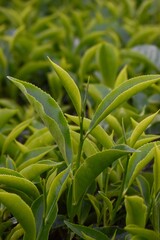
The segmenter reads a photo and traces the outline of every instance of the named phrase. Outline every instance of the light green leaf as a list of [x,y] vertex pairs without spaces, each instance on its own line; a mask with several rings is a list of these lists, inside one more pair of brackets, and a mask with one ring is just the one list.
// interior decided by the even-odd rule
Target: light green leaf
[[18,196],[16,194],[4,192],[0,192],[0,202],[4,204],[7,208],[14,216],[24,229],[24,240],[35,240],[36,238],[36,229],[35,220],[32,212],[30,207]]
[[[84,141],[83,146],[83,151],[87,157],[88,157],[98,152],[99,150],[95,144],[88,138],[87,137]],[[74,142],[75,140],[76,144],[76,148],[74,144],[74,150],[76,155],[78,151],[78,149],[80,138],[80,134],[74,131],[71,131],[71,135],[73,139]]]
[[89,199],[96,213],[97,217],[97,225],[99,225],[100,224],[101,214],[100,202],[98,201],[96,197],[90,194],[87,194],[87,196]]
[[43,227],[43,223],[44,207],[44,196],[42,195],[40,195],[33,203],[31,207],[33,213],[35,218],[36,226],[37,238],[35,239],[38,239],[39,234],[40,234]]
[[128,80],[123,83],[118,87],[110,92],[102,101],[99,105],[96,111],[90,124],[90,126],[88,132],[89,133],[108,115],[117,107],[121,104],[126,101],[136,93],[141,91],[160,80],[160,75],[145,75],[147,76],[142,76],[133,78]]
[[128,225],[133,224],[138,226],[139,227],[145,227],[147,214],[147,207],[144,203],[144,199],[138,196],[125,196],[125,200],[126,216],[126,225]]
[[70,166],[64,170],[57,175],[54,179],[50,186],[47,196],[47,207],[46,211],[45,224],[53,225],[52,224],[52,217],[53,219],[52,213],[58,200],[62,193],[64,189],[68,179],[70,171]]
[[12,175],[4,174],[0,174],[0,185],[3,190],[4,187],[4,189],[9,187],[10,188],[23,192],[28,195],[33,199],[37,198],[39,196],[39,192],[37,188],[33,183],[26,179],[22,177]]
[[75,233],[82,238],[83,238],[83,233],[94,239],[101,240],[109,240],[109,238],[103,233],[97,230],[90,227],[88,227],[76,224],[73,224],[67,221],[64,221],[67,226]]
[[96,45],[92,47],[87,50],[86,51],[81,60],[80,64],[79,73],[81,81],[83,81],[86,73],[89,67],[89,65],[91,61],[95,55],[97,50],[99,46],[99,44]]
[[7,149],[9,145],[22,131],[29,126],[29,125],[32,121],[34,119],[29,119],[27,120],[22,122],[15,127],[9,134],[5,140],[5,141],[2,148],[2,154],[4,154]]
[[128,80],[127,67],[126,65],[120,72],[116,79],[114,87],[115,89],[117,87],[127,80]]
[[153,168],[154,184],[154,195],[156,196],[157,194],[160,190],[160,150],[158,146],[156,144],[155,147],[155,154]]
[[19,155],[19,156],[16,160],[17,169],[20,170],[21,170],[26,167],[37,162],[43,158],[46,154],[53,150],[53,147],[52,146],[48,146],[46,147],[42,147],[34,149],[28,151],[23,154],[23,153]]
[[61,109],[54,99],[48,94],[43,91],[37,87],[29,83],[21,81],[17,79],[10,77],[8,78],[22,91],[29,101],[35,108],[35,109],[43,121],[50,131],[56,141],[63,156],[67,163],[70,163],[72,160],[72,149],[70,135],[69,128],[66,120]]
[[153,40],[159,36],[160,30],[158,27],[159,26],[148,26],[146,27],[142,27],[141,30],[136,32],[128,42],[127,46],[130,47],[134,46],[138,44],[140,44],[146,42],[144,43],[149,43],[153,41]]
[[119,59],[118,55],[118,51],[112,44],[105,42],[104,44],[103,42],[99,48],[98,54],[97,58],[99,67],[102,74],[103,80],[103,81],[107,86],[112,88],[114,85],[117,73],[118,67],[118,63]]
[[81,96],[79,90],[73,79],[72,79],[68,73],[59,66],[49,59],[51,63],[57,74],[61,80],[62,82],[62,84],[66,90],[72,102],[79,117],[81,116],[81,107],[82,109]]
[[153,199],[152,214],[153,227],[157,234],[158,233],[160,236],[160,213],[159,215],[160,209],[160,190],[155,197]]
[[158,113],[160,111],[157,111],[157,112],[149,116],[144,119],[139,123],[137,125],[134,129],[130,137],[129,142],[131,144],[128,144],[132,147],[134,147],[134,146],[138,139],[141,135],[147,128],[149,125],[153,120]]
[[3,108],[5,109],[0,109],[0,117],[1,115],[0,122],[0,128],[2,128],[5,124],[5,122],[6,124],[8,120],[15,115],[18,111],[18,110]]
[[32,74],[37,71],[41,69],[43,69],[44,72],[44,69],[48,69],[49,71],[49,63],[45,61],[30,61],[28,62],[21,67],[19,71],[18,71],[16,76],[18,77],[16,78],[24,78],[25,80],[26,76],[28,76],[30,74]]
[[99,191],[100,196],[101,196],[105,203],[106,207],[107,208],[109,212],[109,216],[111,216],[113,208],[113,205],[111,201],[106,195],[107,194],[105,194],[101,191]]
[[97,240],[95,238],[91,237],[86,234],[82,232],[83,239],[86,240]]
[[53,167],[53,166],[45,164],[41,164],[35,163],[37,164],[32,164],[26,167],[20,171],[20,175],[21,174],[26,178],[31,181],[32,180],[33,180],[38,176],[40,176],[43,172],[47,171]]
[[[110,148],[115,145],[114,144],[114,143],[112,139],[105,131],[101,126],[97,126],[91,133],[92,136],[96,138],[98,142],[102,144],[105,148]],[[91,122],[91,120],[86,118],[84,118],[83,121],[83,130],[86,131],[88,130],[86,129],[88,129]],[[65,115],[72,121],[78,125],[80,124],[79,119],[78,117],[67,114]]]
[[151,200],[150,189],[150,185],[148,181],[147,180],[143,175],[139,174],[140,175],[136,178],[137,184],[140,190],[141,196],[143,196],[143,198],[145,202],[146,205],[149,206]]
[[144,229],[146,228],[139,227],[136,225],[131,224],[131,225],[126,226],[125,229],[127,231],[133,235],[139,237],[141,237],[143,240],[143,238],[147,240],[152,240],[150,239],[159,240],[159,236],[155,231],[148,229]]
[[79,168],[76,173],[73,182],[73,200],[75,205],[78,204],[78,203],[86,192],[88,188],[99,174],[106,168],[110,166],[114,161],[123,156],[133,151],[133,149],[128,148],[128,150],[124,149],[111,149],[103,151],[91,156],[92,157],[87,158],[84,162]]
[[144,145],[138,149],[141,152],[136,152],[130,157],[127,169],[125,181],[124,186],[124,193],[125,193],[133,182],[136,177],[141,170],[153,159],[154,153],[154,143],[149,143]]

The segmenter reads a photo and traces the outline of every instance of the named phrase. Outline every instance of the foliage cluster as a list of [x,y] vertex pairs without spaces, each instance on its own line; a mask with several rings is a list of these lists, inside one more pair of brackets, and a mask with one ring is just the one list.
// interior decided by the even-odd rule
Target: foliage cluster
[[134,0],[94,1],[44,1],[33,0],[25,1],[17,0],[8,2],[1,0],[0,15],[0,68],[1,72],[0,77],[1,90],[0,95],[1,116],[0,121],[0,224],[0,238],[7,240],[15,239],[34,240],[63,239],[74,240],[79,239],[90,240],[125,239],[140,240],[160,239],[160,150],[159,133],[160,119],[159,110],[160,88],[160,52],[159,29],[160,17],[157,13],[160,3],[155,0],[138,1]]

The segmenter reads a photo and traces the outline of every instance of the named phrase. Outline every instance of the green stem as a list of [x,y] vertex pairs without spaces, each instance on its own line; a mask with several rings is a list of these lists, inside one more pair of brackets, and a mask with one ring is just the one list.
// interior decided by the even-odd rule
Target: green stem
[[129,161],[129,157],[127,155],[127,160],[126,165],[124,170],[124,174],[121,186],[119,196],[118,194],[118,198],[116,202],[115,207],[113,210],[111,218],[111,223],[109,224],[113,225],[115,222],[115,220],[116,214],[118,210],[123,198],[124,188],[125,181],[126,177],[127,170]]
[[76,165],[76,170],[79,168],[80,164],[81,157],[84,140],[83,135],[83,114],[80,119],[80,140],[79,145],[77,158]]
[[80,140],[79,145],[77,158],[76,165],[76,171],[79,168],[80,164],[81,157],[83,145],[84,141],[86,137],[87,136],[83,136],[83,122],[85,113],[87,98],[89,83],[89,78],[88,80],[87,87],[85,93],[83,104],[82,109],[80,120]]

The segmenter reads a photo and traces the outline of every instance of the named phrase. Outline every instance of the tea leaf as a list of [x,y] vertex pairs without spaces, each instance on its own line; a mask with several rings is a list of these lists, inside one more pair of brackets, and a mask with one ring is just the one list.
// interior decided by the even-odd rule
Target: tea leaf
[[87,194],[87,195],[95,210],[97,217],[97,225],[101,224],[100,223],[101,213],[100,209],[101,211],[100,206],[100,204],[96,197],[90,194]]
[[[106,148],[110,148],[115,145],[114,144],[114,143],[110,136],[109,136],[101,126],[96,126],[96,127],[91,133],[91,135],[97,139],[99,143],[100,143]],[[91,120],[87,118],[84,118],[83,121],[83,130],[86,131],[89,127]],[[79,119],[78,117],[67,114],[65,115],[72,121],[78,125],[80,124]]]
[[133,182],[136,177],[141,170],[151,161],[154,155],[154,143],[149,143],[144,145],[138,149],[141,152],[136,152],[130,157],[127,169],[125,181],[124,186],[124,193],[125,193]]
[[135,236],[136,236],[143,239],[144,237],[147,240],[152,240],[150,239],[159,240],[159,236],[155,231],[147,229],[140,227],[139,227],[136,225],[131,224],[131,225],[126,226],[125,229],[127,231]]
[[1,115],[0,122],[0,128],[1,128],[6,124],[4,123],[8,123],[6,122],[15,115],[18,111],[19,110],[10,109],[6,109],[8,108],[4,109],[6,108],[2,109],[0,109],[0,117]]
[[125,196],[125,206],[127,214],[126,215],[126,225],[128,225],[132,224],[136,225],[140,227],[145,227],[147,212],[147,208],[144,202],[143,198],[142,198],[138,196]]
[[19,71],[18,71],[16,76],[19,78],[23,78],[25,79],[28,75],[33,73],[40,69],[49,69],[49,63],[45,61],[31,61],[27,62],[23,67],[21,67]]
[[118,52],[117,50],[112,44],[108,43],[102,43],[100,47],[99,46],[98,57],[98,64],[103,77],[103,81],[107,86],[112,88],[114,85],[118,68]]
[[94,239],[109,240],[109,238],[103,233],[97,230],[90,227],[88,227],[76,224],[73,224],[67,221],[64,221],[67,226],[75,233],[82,238],[83,238],[83,233]]
[[47,171],[52,168],[52,166],[45,164],[40,164],[36,163],[38,164],[32,164],[24,168],[20,171],[20,175],[21,174],[26,178],[31,181],[32,180],[33,180],[38,176],[40,176],[43,172]]
[[155,27],[151,26],[147,27],[149,26],[143,28],[142,27],[140,32],[139,30],[136,34],[135,33],[132,37],[128,42],[128,47],[131,47],[141,43],[150,43],[150,41],[153,41],[159,34],[159,29],[156,25]]
[[38,197],[39,196],[39,192],[37,188],[33,183],[26,179],[22,177],[15,176],[6,174],[0,174],[0,184],[1,188],[5,188],[4,189],[8,187],[13,189],[18,190],[22,192],[23,192],[28,195],[34,199]]
[[154,184],[154,195],[156,196],[157,194],[160,190],[160,173],[159,175],[160,171],[160,150],[158,146],[156,144],[155,146],[155,154],[153,168]]
[[5,141],[2,148],[2,153],[3,155],[6,151],[9,145],[22,131],[29,126],[29,125],[32,121],[34,119],[29,119],[17,125],[9,134],[5,140]]
[[117,87],[127,80],[128,80],[127,70],[127,66],[125,66],[120,72],[117,78],[116,79],[114,87],[115,89]]
[[154,230],[159,234],[160,232],[160,214],[159,216],[160,208],[160,190],[154,198],[153,201],[152,214],[153,214],[152,218]]
[[90,63],[92,59],[96,53],[97,50],[99,46],[99,44],[96,45],[88,49],[83,56],[81,60],[80,65],[79,73],[81,81],[84,79],[86,73]]
[[48,146],[46,147],[42,147],[30,150],[27,151],[27,152],[20,154],[18,158],[16,160],[17,169],[20,170],[21,170],[26,167],[37,162],[43,158],[46,154],[53,150],[53,147],[52,146]]
[[35,240],[36,238],[36,229],[35,220],[32,212],[30,207],[18,196],[16,194],[4,192],[0,192],[0,202],[4,204],[7,208],[14,216],[24,229],[24,238],[22,239],[26,240],[30,239],[31,240]]
[[47,196],[47,207],[46,211],[45,224],[50,225],[51,227],[53,220],[53,215],[52,215],[58,200],[62,193],[66,184],[67,180],[69,176],[70,170],[70,166],[64,170],[57,175],[54,179],[50,186]]
[[19,80],[11,77],[8,78],[24,93],[30,103],[35,107],[35,109],[43,121],[50,131],[56,141],[63,156],[67,163],[70,163],[72,160],[72,149],[70,135],[69,128],[66,120],[64,116],[62,111],[59,106],[51,96],[32,84],[25,82]]
[[149,183],[145,177],[142,176],[144,175],[138,175],[137,179],[136,177],[137,184],[140,190],[141,194],[143,197],[146,205],[149,206],[151,200],[150,191],[150,187]]
[[133,149],[128,148],[128,150],[122,149],[123,150],[117,149],[111,149],[100,152],[91,156],[85,160],[83,164],[82,163],[75,175],[73,182],[73,200],[75,205],[77,204],[82,197],[86,192],[88,188],[99,174],[106,168],[110,166],[114,161],[123,156],[133,151]]
[[78,88],[74,81],[65,70],[64,70],[59,66],[49,59],[51,63],[57,74],[61,80],[63,85],[67,92],[74,106],[79,117],[81,116],[81,108],[82,106],[80,93]]
[[42,195],[40,195],[33,203],[31,208],[35,218],[36,226],[37,238],[37,240],[39,235],[41,232],[42,227],[43,229],[43,222],[44,206],[44,196]]
[[90,126],[88,132],[88,134],[108,115],[117,107],[136,93],[141,91],[160,80],[160,75],[145,75],[147,76],[136,77],[128,80],[123,83],[118,87],[110,92],[102,101],[99,105],[91,121]]
[[153,120],[158,113],[160,111],[157,111],[157,112],[147,117],[138,124],[137,125],[134,129],[131,135],[129,140],[130,144],[131,147],[135,146],[134,145],[137,141],[140,136],[146,129]]

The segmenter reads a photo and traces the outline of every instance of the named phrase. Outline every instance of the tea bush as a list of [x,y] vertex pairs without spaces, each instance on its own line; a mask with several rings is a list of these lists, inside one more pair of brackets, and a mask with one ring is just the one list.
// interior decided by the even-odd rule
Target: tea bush
[[0,237],[5,240],[16,239],[32,240],[65,239],[147,239],[160,239],[159,212],[159,196],[160,184],[159,173],[160,165],[159,118],[160,67],[159,52],[159,28],[158,1],[133,1],[126,0],[120,1],[59,1],[53,4],[50,0],[44,2],[35,0],[6,2],[1,0],[0,15],[1,26],[0,31],[1,38],[0,43],[1,92],[0,105],[1,116],[0,121],[1,130],[0,135],[0,207]]

